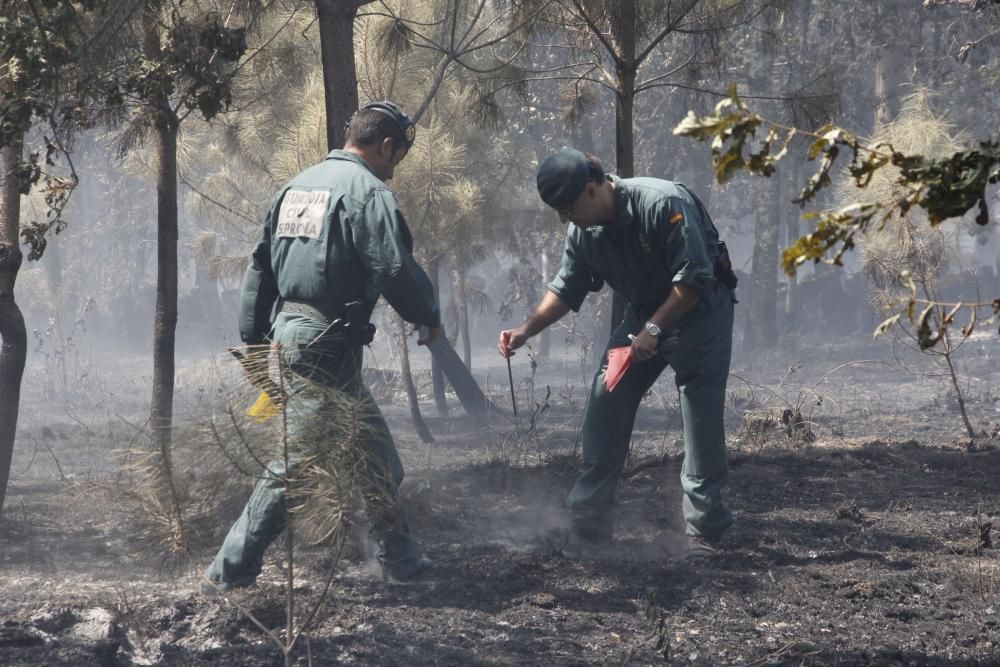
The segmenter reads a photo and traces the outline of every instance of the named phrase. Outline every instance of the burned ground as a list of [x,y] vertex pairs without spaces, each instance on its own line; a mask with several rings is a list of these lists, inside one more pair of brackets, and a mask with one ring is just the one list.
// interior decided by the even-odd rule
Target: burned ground
[[[1000,661],[996,550],[990,525],[1000,513],[1000,449],[988,433],[998,420],[997,375],[987,365],[969,385],[970,408],[987,433],[975,441],[960,438],[961,427],[941,382],[904,378],[874,364],[850,367],[819,383],[827,367],[786,373],[763,382],[731,381],[730,440],[732,471],[729,494],[737,521],[717,559],[691,564],[680,559],[679,429],[668,384],[659,385],[643,407],[634,438],[633,461],[661,455],[666,465],[646,468],[628,479],[620,489],[615,546],[580,554],[564,548],[566,519],[559,507],[576,474],[580,392],[555,391],[531,436],[499,419],[485,426],[461,416],[428,419],[437,441],[428,447],[416,440],[397,401],[383,401],[409,472],[403,493],[414,528],[435,563],[426,577],[409,584],[385,583],[371,573],[361,540],[351,542],[338,562],[324,545],[298,547],[297,603],[300,609],[319,597],[328,571],[335,572],[329,597],[297,655],[298,664],[505,664],[890,664],[994,664]],[[282,656],[263,632],[230,602],[197,594],[197,578],[246,494],[219,507],[215,532],[191,562],[167,562],[136,551],[134,515],[121,495],[120,450],[128,445],[130,419],[88,415],[27,420],[14,476],[0,535],[4,545],[0,637],[0,663],[7,665],[279,665]],[[285,603],[283,548],[271,548],[260,584],[233,598],[271,628],[283,628]],[[752,438],[739,428],[743,409],[781,404],[776,396],[800,408],[817,438],[813,442],[790,441],[781,433]]]

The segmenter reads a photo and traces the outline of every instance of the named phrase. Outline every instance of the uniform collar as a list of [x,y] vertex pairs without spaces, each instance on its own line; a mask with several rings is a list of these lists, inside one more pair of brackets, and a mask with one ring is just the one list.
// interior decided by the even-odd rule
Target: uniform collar
[[608,179],[614,184],[615,220],[611,224],[592,227],[589,231],[596,237],[622,229],[632,224],[635,220],[635,207],[626,190],[624,181],[615,174],[607,174]]
[[609,178],[615,185],[614,191],[615,197],[616,219],[613,227],[619,228],[631,225],[635,220],[635,207],[628,193],[624,180],[613,174],[609,174]]
[[341,149],[334,149],[328,153],[326,160],[340,160],[353,162],[363,167],[374,175],[373,171],[369,164],[361,157],[355,153]]

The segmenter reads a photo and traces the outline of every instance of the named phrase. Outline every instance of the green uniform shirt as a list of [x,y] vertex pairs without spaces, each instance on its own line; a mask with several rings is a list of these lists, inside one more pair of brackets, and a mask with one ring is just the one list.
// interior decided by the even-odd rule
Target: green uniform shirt
[[718,253],[718,233],[700,201],[682,184],[651,178],[622,179],[608,175],[615,186],[616,219],[612,224],[584,229],[570,223],[561,266],[557,275],[548,286],[569,307],[578,312],[587,293],[599,291],[605,283],[626,297],[630,303],[651,312],[665,301],[674,283],[686,284],[703,296],[715,283],[714,268]]
[[429,278],[412,256],[413,239],[393,193],[373,174],[364,159],[344,150],[334,150],[320,163],[300,173],[277,194],[268,211],[241,290],[240,335],[245,344],[260,344],[271,328],[270,317],[274,302],[280,298],[306,303],[324,312],[338,312],[346,302],[363,301],[369,317],[380,295],[408,322],[434,327],[440,324],[439,308]]

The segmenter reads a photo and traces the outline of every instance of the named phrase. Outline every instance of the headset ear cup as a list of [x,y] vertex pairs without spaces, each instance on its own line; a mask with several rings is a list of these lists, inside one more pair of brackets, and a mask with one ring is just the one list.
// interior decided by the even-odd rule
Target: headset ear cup
[[380,101],[378,102],[370,102],[361,107],[358,111],[370,109],[377,111],[392,118],[402,132],[407,145],[407,149],[411,148],[415,139],[416,129],[415,125],[412,121],[402,110],[399,106],[392,102],[386,101]]

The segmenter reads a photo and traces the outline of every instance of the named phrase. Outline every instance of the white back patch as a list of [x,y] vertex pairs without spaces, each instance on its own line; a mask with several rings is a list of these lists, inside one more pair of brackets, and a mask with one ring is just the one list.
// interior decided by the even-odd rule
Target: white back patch
[[314,239],[319,239],[325,222],[327,206],[330,196],[330,191],[309,191],[292,189],[285,194],[280,207],[275,235],[279,238],[284,237],[294,238],[303,237]]

